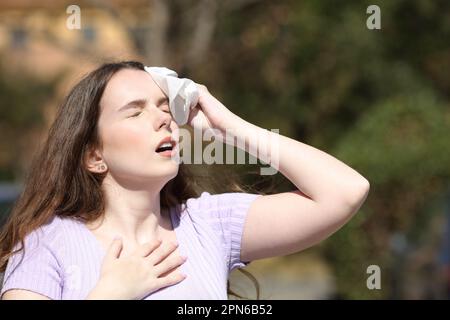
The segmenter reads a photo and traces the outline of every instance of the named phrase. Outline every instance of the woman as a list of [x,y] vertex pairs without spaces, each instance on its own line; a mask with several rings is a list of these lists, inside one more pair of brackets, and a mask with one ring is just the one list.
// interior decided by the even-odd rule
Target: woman
[[[5,270],[1,299],[226,299],[226,284],[230,272],[255,260],[298,252],[323,240],[345,224],[360,207],[368,194],[369,184],[365,178],[335,158],[308,145],[258,127],[235,115],[209,93],[205,86],[199,85],[200,94],[197,108],[190,114],[188,124],[196,126],[201,122],[201,130],[213,129],[220,140],[228,130],[236,134],[236,139],[245,139],[244,150],[266,161],[276,154],[280,172],[297,187],[297,191],[268,195],[239,192],[214,194],[204,191],[198,196],[193,192],[192,181],[184,165],[156,151],[165,138],[173,138],[176,144],[171,155],[178,151],[176,132],[178,127],[171,117],[166,96],[139,62],[122,62],[103,65],[89,74],[73,88],[59,110],[43,149],[33,164],[24,189],[0,235],[1,251],[1,271]],[[258,151],[258,140],[268,141],[267,148]]]

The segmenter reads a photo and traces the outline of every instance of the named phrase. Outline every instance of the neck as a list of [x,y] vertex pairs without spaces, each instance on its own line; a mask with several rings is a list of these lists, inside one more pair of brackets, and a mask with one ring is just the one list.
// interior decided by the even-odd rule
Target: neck
[[105,183],[102,185],[105,195],[105,199],[106,203],[104,219],[101,225],[102,229],[101,233],[108,237],[121,236],[124,240],[139,244],[144,243],[160,237],[161,228],[165,226],[164,219],[164,214],[161,216],[160,199],[160,192],[161,188],[150,188],[146,189],[130,188],[126,188],[116,183]]

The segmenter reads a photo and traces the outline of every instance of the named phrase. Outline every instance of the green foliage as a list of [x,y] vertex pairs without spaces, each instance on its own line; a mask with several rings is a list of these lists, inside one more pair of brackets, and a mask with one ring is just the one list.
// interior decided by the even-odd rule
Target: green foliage
[[374,185],[379,185],[391,183],[399,183],[416,184],[430,177],[440,177],[447,180],[450,176],[450,152],[448,138],[448,132],[450,132],[450,112],[442,102],[438,102],[432,94],[420,92],[412,92],[409,96],[402,96],[390,98],[372,107],[361,117],[352,130],[342,136],[337,146],[335,155],[346,160],[367,174]]
[[2,137],[0,141],[0,150],[2,150],[0,157],[0,181],[16,181],[22,169],[20,166],[20,154],[24,152],[22,148],[29,148],[29,146],[24,146],[20,143],[27,139],[35,130],[44,126],[43,107],[45,102],[52,97],[57,79],[46,81],[41,80],[24,73],[13,74],[3,69],[0,73],[0,130]]
[[[362,173],[371,183],[371,194],[358,214],[342,229],[321,245],[320,249],[333,267],[338,285],[337,292],[340,297],[373,299],[391,297],[400,298],[391,288],[398,261],[389,244],[394,233],[405,234],[409,242],[421,245],[419,240],[428,232],[433,213],[428,208],[446,188],[450,174],[450,105],[449,101],[450,83],[450,43],[443,39],[450,39],[449,2],[444,0],[435,1],[417,0],[378,1],[381,11],[381,30],[368,30],[366,26],[366,8],[372,1],[350,1],[340,2],[311,0],[307,1],[260,1],[220,21],[212,58],[220,62],[220,66],[215,66],[215,85],[222,88],[225,104],[239,115],[266,128],[280,128],[280,133],[311,144],[333,155]],[[379,264],[383,271],[383,291],[371,291],[366,288],[366,268],[371,264]]]

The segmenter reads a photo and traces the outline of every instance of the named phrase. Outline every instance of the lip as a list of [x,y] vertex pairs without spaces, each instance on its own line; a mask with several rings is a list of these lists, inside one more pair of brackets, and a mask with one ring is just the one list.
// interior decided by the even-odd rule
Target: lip
[[166,136],[168,137],[163,138],[158,144],[155,149],[155,153],[157,149],[164,143],[168,142],[172,144],[172,152],[175,148],[177,143],[173,140],[171,136]]
[[169,150],[158,153],[157,154],[162,157],[169,158],[171,158],[175,156],[175,149],[171,150]]

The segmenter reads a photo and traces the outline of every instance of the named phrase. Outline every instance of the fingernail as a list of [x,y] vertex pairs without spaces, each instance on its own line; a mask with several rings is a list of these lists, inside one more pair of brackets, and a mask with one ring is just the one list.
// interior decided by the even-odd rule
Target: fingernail
[[115,237],[114,235],[113,241],[117,240],[121,240],[123,238],[121,236],[117,235]]
[[186,256],[181,256],[184,261],[186,261],[188,257]]

